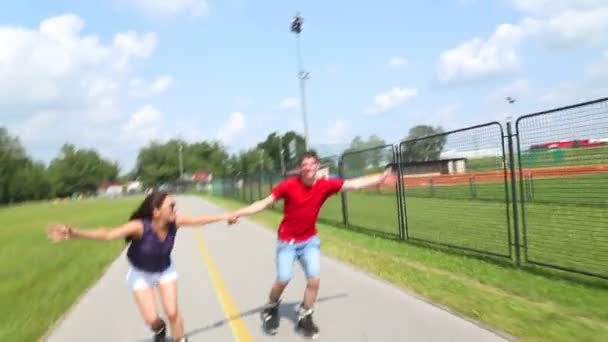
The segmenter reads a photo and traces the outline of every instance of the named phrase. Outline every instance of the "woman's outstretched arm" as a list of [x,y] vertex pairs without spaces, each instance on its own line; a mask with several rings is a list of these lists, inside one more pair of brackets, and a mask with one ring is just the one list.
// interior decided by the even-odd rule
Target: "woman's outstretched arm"
[[77,239],[83,239],[107,241],[133,236],[141,235],[143,231],[143,224],[139,221],[131,221],[116,228],[101,227],[93,229],[79,229],[75,227],[63,224],[59,224],[51,225],[47,230],[47,234],[50,240],[54,242]]

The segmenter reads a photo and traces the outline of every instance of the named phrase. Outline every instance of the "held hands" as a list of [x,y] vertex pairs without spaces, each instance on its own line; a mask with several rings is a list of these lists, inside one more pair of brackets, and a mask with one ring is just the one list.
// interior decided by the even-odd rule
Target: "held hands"
[[238,222],[239,216],[237,215],[232,215],[228,218],[227,223],[230,225],[232,225]]
[[74,237],[74,229],[69,226],[61,224],[56,224],[48,227],[47,230],[47,236],[53,243],[57,243],[63,241],[68,240]]

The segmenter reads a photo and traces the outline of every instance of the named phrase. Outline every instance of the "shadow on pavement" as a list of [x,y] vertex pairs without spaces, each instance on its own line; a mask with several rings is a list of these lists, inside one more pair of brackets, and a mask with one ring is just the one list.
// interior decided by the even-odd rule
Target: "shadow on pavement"
[[[212,330],[225,325],[231,321],[239,318],[243,318],[255,314],[259,314],[263,309],[264,305],[259,306],[259,307],[243,312],[238,316],[229,317],[229,318],[215,322],[205,326],[187,332],[186,335],[190,337],[196,335]],[[298,301],[296,302],[282,302],[280,306],[280,314],[282,318],[287,318],[295,324],[297,319],[296,307],[301,303]],[[321,303],[327,301],[347,297],[347,294],[339,294],[330,296],[322,297],[317,300],[317,303]],[[260,321],[260,329],[261,327],[261,319]]]

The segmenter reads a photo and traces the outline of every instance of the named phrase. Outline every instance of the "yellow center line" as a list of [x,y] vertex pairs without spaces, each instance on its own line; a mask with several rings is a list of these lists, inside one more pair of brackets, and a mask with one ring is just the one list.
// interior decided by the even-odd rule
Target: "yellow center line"
[[225,315],[229,322],[235,340],[239,342],[248,342],[253,340],[246,326],[234,301],[229,293],[219,272],[216,267],[210,254],[206,247],[202,233],[197,228],[195,231],[197,241],[199,245],[205,264],[219,300],[222,305]]

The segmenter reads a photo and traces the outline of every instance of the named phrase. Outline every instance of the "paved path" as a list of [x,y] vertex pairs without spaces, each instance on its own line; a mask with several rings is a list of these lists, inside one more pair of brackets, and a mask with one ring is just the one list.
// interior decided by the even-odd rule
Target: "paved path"
[[[223,223],[208,225],[201,229],[183,229],[178,234],[174,256],[179,276],[178,297],[190,341],[306,341],[294,332],[294,307],[301,299],[304,286],[303,274],[297,262],[294,269],[294,279],[286,291],[283,299],[281,327],[275,337],[266,336],[261,330],[259,314],[274,276],[274,233],[245,219],[235,226],[229,228]],[[321,330],[319,341],[496,341],[506,341],[503,337],[491,332],[332,259],[323,257],[321,290],[316,308],[315,318]],[[127,266],[124,253],[109,268],[102,278],[58,324],[48,338],[50,342],[95,341],[150,341],[150,332],[141,319],[125,281]],[[196,197],[178,196],[178,208],[182,213],[195,214],[215,213],[223,210]]]

